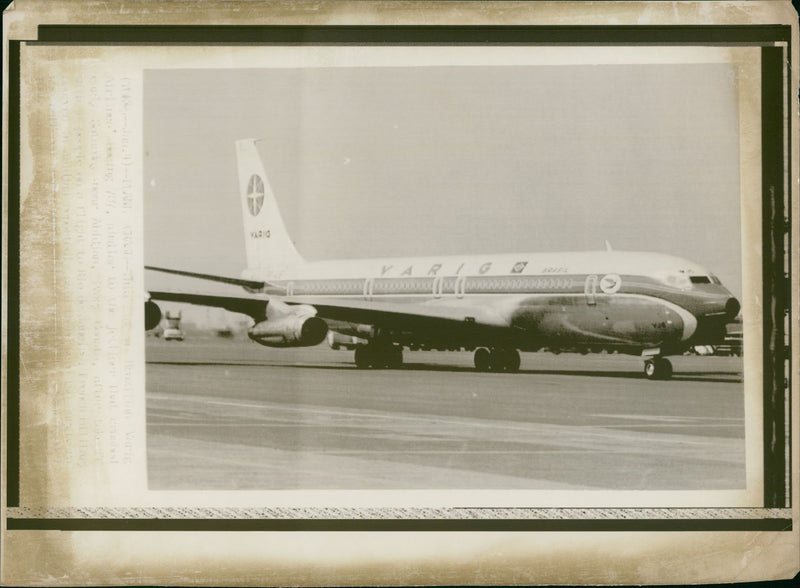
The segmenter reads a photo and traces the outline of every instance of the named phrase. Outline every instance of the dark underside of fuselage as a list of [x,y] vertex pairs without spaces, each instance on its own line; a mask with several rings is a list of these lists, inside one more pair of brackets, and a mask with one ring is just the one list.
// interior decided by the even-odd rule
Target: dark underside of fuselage
[[[654,348],[664,355],[681,353],[692,346],[720,344],[725,336],[725,325],[738,314],[739,304],[723,286],[715,284],[693,284],[690,290],[669,287],[649,277],[623,275],[619,289],[609,293],[601,291],[596,275],[557,275],[553,276],[507,276],[425,277],[330,280],[298,280],[286,283],[284,294],[314,296],[324,299],[359,296],[361,300],[409,303],[409,314],[385,315],[367,329],[357,321],[339,320],[328,321],[333,331],[372,340],[378,332],[385,339],[415,349],[472,349],[479,346],[515,348],[526,351],[538,350],[595,352],[603,350],[634,354]],[[494,308],[505,317],[508,326],[501,327],[467,319],[461,322],[413,316],[413,307],[421,303],[428,307],[477,305]]]
[[559,295],[547,296],[539,295],[518,301],[510,319],[511,329],[468,322],[458,322],[398,317],[396,321],[388,320],[376,328],[340,321],[331,321],[331,330],[371,340],[378,333],[387,339],[412,349],[471,350],[479,346],[513,348],[528,351],[537,350],[591,352],[605,351],[639,355],[643,350],[657,348],[662,355],[678,354],[695,345],[711,345],[721,343],[725,336],[726,317],[698,319],[698,328],[690,338],[684,340],[684,323],[680,314],[659,300],[642,297],[598,296],[593,305],[587,305],[580,298]]

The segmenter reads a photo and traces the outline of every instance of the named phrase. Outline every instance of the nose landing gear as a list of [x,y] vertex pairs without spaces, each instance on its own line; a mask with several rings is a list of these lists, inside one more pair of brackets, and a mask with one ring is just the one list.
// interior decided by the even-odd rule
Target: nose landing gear
[[662,357],[653,357],[653,358],[646,360],[644,366],[644,372],[647,378],[653,380],[665,380],[671,378],[673,371],[671,362],[667,359]]
[[474,364],[477,371],[510,372],[518,372],[521,361],[519,353],[516,349],[496,348],[488,349],[484,347],[479,347],[474,354]]

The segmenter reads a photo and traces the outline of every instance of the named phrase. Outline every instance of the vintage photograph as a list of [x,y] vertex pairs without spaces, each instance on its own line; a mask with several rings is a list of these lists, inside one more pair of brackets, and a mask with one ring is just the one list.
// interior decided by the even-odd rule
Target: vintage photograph
[[1,583],[20,585],[481,585],[694,583],[788,578],[798,569],[797,406],[797,277],[791,271],[798,232],[797,17],[788,3],[605,3],[207,2],[147,0],[135,4],[20,1],[3,15],[7,52],[4,99],[2,444]]
[[746,480],[743,351],[739,82],[735,63],[583,63],[540,65],[146,69],[143,73],[143,174],[145,283],[147,290],[146,389],[148,485],[154,490],[367,489],[745,490]]

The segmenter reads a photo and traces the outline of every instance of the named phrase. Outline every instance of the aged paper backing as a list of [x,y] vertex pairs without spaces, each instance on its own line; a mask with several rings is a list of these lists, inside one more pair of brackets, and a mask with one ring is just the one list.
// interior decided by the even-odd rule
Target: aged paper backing
[[[22,45],[20,203],[21,263],[20,338],[21,438],[20,509],[35,517],[85,508],[85,517],[108,510],[171,508],[195,517],[194,509],[324,508],[423,508],[457,506],[596,508],[759,508],[763,495],[761,299],[761,194],[759,49],[754,47],[526,47],[293,47]],[[746,366],[745,393],[747,486],[743,491],[595,492],[499,491],[326,491],[158,492],[147,490],[142,300],[145,290],[142,247],[142,78],[145,69],[256,67],[342,67],[451,64],[665,63],[735,63],[739,89],[743,297]],[[792,495],[793,532],[549,533],[452,532],[440,533],[121,532],[3,531],[3,582],[25,584],[395,584],[636,583],[739,581],[789,577],[797,571],[797,486]],[[153,2],[124,15],[78,10],[70,2],[20,2],[7,15],[5,39],[34,39],[36,22],[157,24],[214,22],[233,24],[605,24],[728,24],[731,17],[745,22],[790,22],[789,4],[767,3],[740,9],[692,5],[559,5],[395,3],[386,15],[376,3],[284,4],[256,8],[248,3]],[[798,242],[797,199],[792,204],[794,243]],[[792,425],[796,424],[797,381],[792,389]],[[793,435],[792,471],[797,471],[797,435]],[[797,350],[797,317],[793,315],[793,349]],[[796,191],[797,167],[795,152],[791,174]],[[797,119],[790,140],[796,145]]]

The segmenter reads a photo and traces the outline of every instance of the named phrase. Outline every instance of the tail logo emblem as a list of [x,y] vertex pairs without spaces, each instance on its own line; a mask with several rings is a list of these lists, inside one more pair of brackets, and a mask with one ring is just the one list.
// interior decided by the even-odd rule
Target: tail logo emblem
[[249,180],[247,188],[247,203],[249,212],[253,216],[257,216],[262,208],[264,200],[264,183],[260,176],[256,175],[252,175]]

